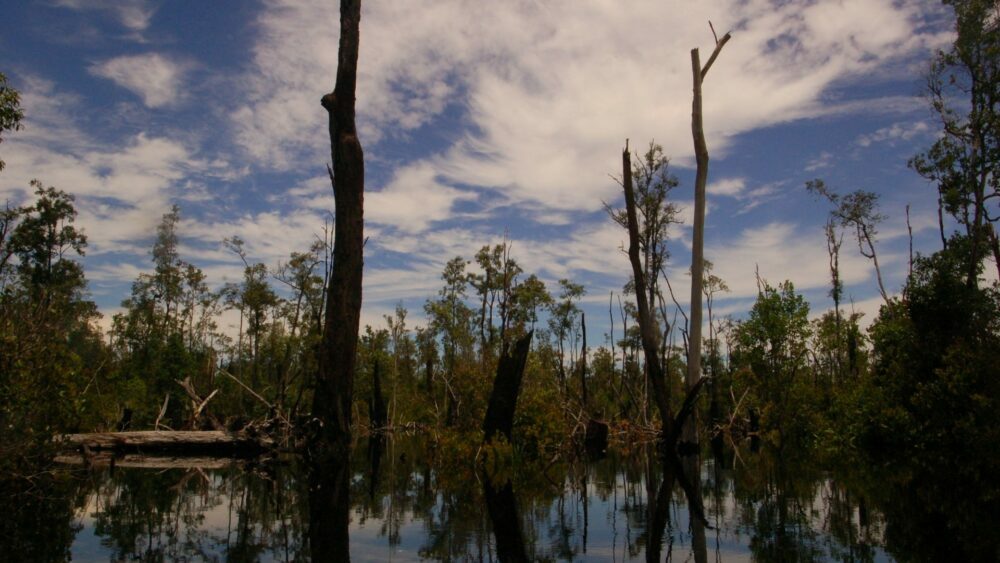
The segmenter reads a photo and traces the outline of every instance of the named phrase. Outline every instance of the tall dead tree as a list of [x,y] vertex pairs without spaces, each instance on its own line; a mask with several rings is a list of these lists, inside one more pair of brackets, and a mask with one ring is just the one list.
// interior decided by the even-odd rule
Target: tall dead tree
[[355,123],[355,107],[361,0],[341,0],[339,54],[335,90],[322,97],[321,103],[328,113],[333,169],[328,169],[333,187],[335,202],[335,233],[332,265],[327,291],[326,313],[322,340],[319,348],[318,366],[312,412],[318,423],[313,445],[320,449],[349,446],[351,432],[351,410],[360,312],[362,299],[364,158]]
[[[702,84],[708,72],[731,35],[727,33],[720,39],[716,38],[715,48],[706,64],[702,68],[698,48],[691,49],[693,81],[692,130],[696,160],[695,205],[691,274],[692,278],[688,368],[686,379],[686,386],[690,392],[701,378],[702,304],[704,265],[704,228],[709,155],[703,125],[702,96]],[[683,432],[683,441],[692,444],[697,444],[697,418],[694,414],[685,425]]]
[[581,311],[581,321],[582,337],[580,370],[581,399],[581,403],[585,412],[589,417],[589,401],[587,387],[587,356],[588,352],[585,317],[585,313]]
[[529,331],[508,350],[504,350],[498,364],[495,378],[483,424],[484,438],[484,443],[490,442],[498,432],[503,433],[507,440],[511,441],[514,416],[523,378],[524,369],[529,351],[533,332]]

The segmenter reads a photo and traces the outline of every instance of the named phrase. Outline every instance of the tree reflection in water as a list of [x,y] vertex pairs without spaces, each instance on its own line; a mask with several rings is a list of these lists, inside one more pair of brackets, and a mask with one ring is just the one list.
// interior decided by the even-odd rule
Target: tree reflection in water
[[533,560],[748,560],[924,560],[948,553],[970,560],[997,560],[997,540],[987,532],[998,525],[995,485],[947,483],[929,469],[890,467],[888,475],[839,471],[837,479],[799,460],[742,452],[740,458],[688,458],[665,463],[647,450],[588,463],[557,464],[544,470],[524,466],[504,477],[476,475],[469,460],[451,460],[418,438],[357,445],[351,458],[308,471],[292,459],[208,469],[116,469],[68,470],[32,480],[0,480],[0,509],[5,512],[0,537],[0,560],[176,560],[285,561],[326,560],[378,561],[437,560],[509,561]]

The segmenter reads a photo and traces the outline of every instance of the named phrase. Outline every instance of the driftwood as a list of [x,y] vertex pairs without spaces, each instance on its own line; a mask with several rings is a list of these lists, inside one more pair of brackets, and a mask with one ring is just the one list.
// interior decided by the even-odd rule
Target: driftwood
[[127,432],[72,434],[62,436],[62,442],[69,448],[86,452],[107,451],[143,451],[226,454],[239,453],[258,453],[272,448],[276,445],[271,438],[264,436],[256,436],[243,432],[233,433],[222,431],[133,431]]

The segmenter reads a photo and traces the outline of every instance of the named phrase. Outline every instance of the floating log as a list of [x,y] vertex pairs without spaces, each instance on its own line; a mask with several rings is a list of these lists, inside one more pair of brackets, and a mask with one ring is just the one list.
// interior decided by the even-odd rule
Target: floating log
[[118,457],[109,452],[103,452],[89,457],[83,454],[59,455],[54,457],[54,462],[70,465],[88,465],[92,467],[104,467],[112,465],[119,468],[170,469],[225,469],[238,462],[232,458],[227,457],[155,456],[148,456],[140,454],[126,454]]
[[208,431],[133,431],[123,432],[72,434],[62,436],[62,442],[72,449],[94,452],[99,451],[146,451],[220,454],[243,453],[258,453],[272,448],[276,445],[271,438],[264,436],[254,436],[244,432]]

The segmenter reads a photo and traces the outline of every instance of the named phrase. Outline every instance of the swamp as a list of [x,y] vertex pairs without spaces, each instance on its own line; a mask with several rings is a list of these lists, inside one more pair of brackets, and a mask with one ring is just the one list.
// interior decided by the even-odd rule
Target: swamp
[[[67,1],[5,7],[0,36],[21,32],[14,61],[1,57],[0,119],[0,425],[0,561],[1000,561],[1000,1],[990,0],[815,2],[602,3],[438,3],[408,10],[393,2],[284,0],[188,6],[138,0],[120,3]],[[76,32],[39,40],[39,13]],[[63,95],[31,65],[78,84],[79,94]],[[669,82],[669,110],[637,94]],[[637,80],[594,107],[612,76]],[[647,26],[668,16],[682,23],[678,37]],[[104,102],[112,83],[142,101]],[[126,130],[131,139],[116,153],[104,138]],[[662,60],[659,45],[698,44]],[[197,49],[200,56],[144,52],[148,49]],[[245,94],[238,107],[220,91]],[[128,45],[107,60],[106,45]]]
[[648,443],[625,452],[544,467],[479,469],[469,462],[448,467],[419,435],[362,440],[346,473],[349,492],[343,505],[329,504],[321,521],[310,520],[310,494],[304,469],[295,459],[233,460],[212,464],[203,459],[150,458],[61,472],[27,496],[4,494],[6,507],[4,559],[57,560],[69,556],[73,561],[112,560],[294,561],[326,558],[310,549],[311,534],[337,534],[326,517],[339,510],[349,517],[349,548],[351,561],[796,561],[989,560],[998,548],[996,503],[980,499],[982,483],[943,489],[934,483],[947,479],[948,468],[884,467],[875,472],[852,467],[821,471],[813,461],[742,451],[743,463],[732,456],[688,461],[683,471],[701,470],[698,479],[683,487]]

